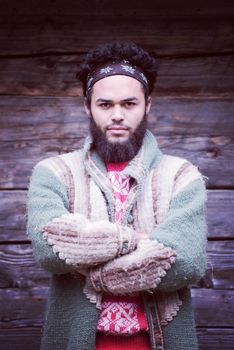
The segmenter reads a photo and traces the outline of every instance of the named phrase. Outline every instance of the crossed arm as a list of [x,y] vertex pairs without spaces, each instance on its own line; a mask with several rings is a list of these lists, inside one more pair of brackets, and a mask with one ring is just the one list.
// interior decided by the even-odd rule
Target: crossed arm
[[103,291],[115,294],[122,294],[154,289],[176,290],[200,279],[204,272],[205,264],[205,252],[206,230],[204,215],[204,204],[205,196],[204,185],[199,179],[173,199],[166,220],[153,230],[148,240],[136,241],[134,230],[128,227],[111,223],[107,221],[100,221],[92,222],[82,215],[69,213],[67,206],[68,200],[65,188],[51,171],[38,165],[33,174],[29,191],[28,212],[28,231],[33,244],[36,256],[43,267],[54,273],[66,273],[78,271],[85,268],[87,272],[86,277],[97,292]]

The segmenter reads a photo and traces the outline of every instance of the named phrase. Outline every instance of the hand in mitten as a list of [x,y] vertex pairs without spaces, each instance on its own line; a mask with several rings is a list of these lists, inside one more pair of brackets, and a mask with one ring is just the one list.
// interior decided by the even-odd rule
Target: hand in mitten
[[42,228],[43,236],[48,242],[48,244],[53,246],[53,251],[63,260],[72,265],[84,267],[98,264],[109,260],[119,255],[126,254],[134,249],[136,245],[136,243],[133,230],[128,227],[122,226],[106,221],[100,221],[90,222],[85,216],[75,213],[77,214],[66,214],[58,218],[55,218],[45,226]]
[[105,264],[96,268],[92,268],[88,277],[95,291],[100,292],[102,291],[113,294],[128,294],[141,291],[155,289],[161,281],[161,278],[164,277],[171,266],[171,264],[175,262],[176,252],[170,248],[166,247],[162,244],[152,240],[140,240],[137,249],[127,255],[120,257],[108,262]]

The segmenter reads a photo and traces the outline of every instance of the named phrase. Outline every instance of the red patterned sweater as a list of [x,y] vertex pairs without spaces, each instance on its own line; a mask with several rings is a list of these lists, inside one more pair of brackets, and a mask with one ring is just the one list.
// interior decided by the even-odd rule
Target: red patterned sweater
[[[147,331],[148,327],[147,320],[144,311],[144,307],[142,299],[140,296],[122,296],[104,295],[102,302],[102,306],[98,323],[98,331],[113,335],[134,335],[140,332]],[[125,204],[130,188],[130,177],[122,173],[128,162],[122,163],[108,163],[107,166],[108,176],[112,184],[115,198],[115,222],[122,223],[122,218],[125,208]],[[102,349],[106,348],[104,344],[106,337],[102,337],[99,333],[97,345],[98,343],[97,349]],[[148,349],[148,347],[141,347],[141,349]],[[100,343],[100,335],[103,339]]]

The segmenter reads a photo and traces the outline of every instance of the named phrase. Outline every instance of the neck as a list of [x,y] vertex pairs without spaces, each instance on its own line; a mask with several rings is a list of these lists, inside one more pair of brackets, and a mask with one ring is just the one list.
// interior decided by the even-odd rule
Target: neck
[[110,163],[112,162],[108,163],[107,162],[106,167],[107,171],[123,171],[128,164],[128,162]]

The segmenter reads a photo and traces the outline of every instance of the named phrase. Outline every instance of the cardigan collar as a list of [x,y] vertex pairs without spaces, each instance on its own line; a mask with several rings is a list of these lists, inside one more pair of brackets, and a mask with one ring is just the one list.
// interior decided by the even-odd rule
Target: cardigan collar
[[[123,171],[123,174],[128,175],[136,180],[136,185],[130,192],[128,200],[129,204],[126,204],[126,213],[131,210],[131,207],[136,199],[136,192],[140,193],[143,187],[145,179],[150,170],[157,165],[161,158],[162,154],[158,147],[156,140],[152,133],[147,130],[143,139],[143,143],[139,151]],[[115,213],[115,200],[112,187],[108,177],[105,164],[95,150],[91,150],[93,141],[90,135],[86,138],[83,150],[83,159],[86,170],[96,184],[101,190],[104,193],[109,204],[109,214],[112,221],[114,221]]]

